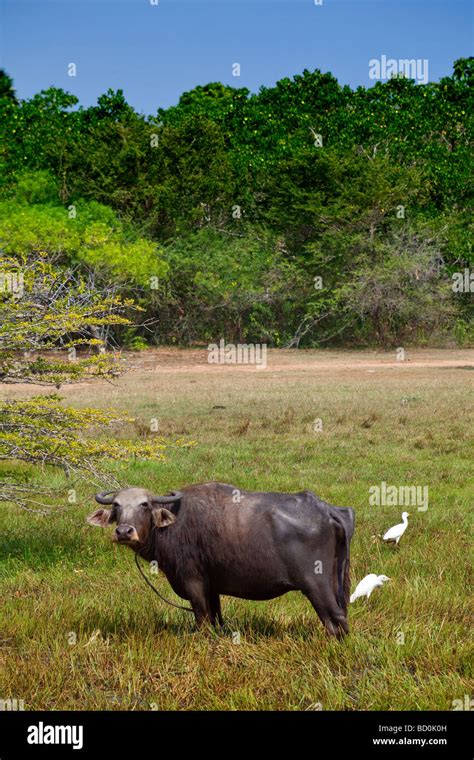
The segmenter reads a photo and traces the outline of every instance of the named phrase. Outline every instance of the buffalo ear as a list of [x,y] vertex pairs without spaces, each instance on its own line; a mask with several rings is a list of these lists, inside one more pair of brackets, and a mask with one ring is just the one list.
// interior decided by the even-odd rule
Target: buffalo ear
[[157,528],[161,528],[165,527],[176,521],[176,517],[173,513],[168,510],[164,508],[155,508],[152,512],[153,521]]
[[100,527],[106,527],[112,520],[112,510],[108,509],[101,508],[96,510],[86,518],[88,524]]

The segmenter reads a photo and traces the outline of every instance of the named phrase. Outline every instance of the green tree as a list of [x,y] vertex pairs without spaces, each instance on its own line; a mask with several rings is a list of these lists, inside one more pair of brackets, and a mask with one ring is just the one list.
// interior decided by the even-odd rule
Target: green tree
[[6,73],[4,69],[0,69],[0,99],[4,99],[8,100],[17,106],[18,102],[15,91],[12,78]]
[[[108,296],[88,284],[70,270],[57,270],[42,254],[3,257],[0,268],[0,383],[27,383],[60,387],[63,383],[76,382],[84,378],[112,377],[120,372],[121,364],[113,354],[104,352],[92,357],[81,357],[78,352],[103,341],[90,337],[90,325],[97,327],[129,323],[124,314],[132,305],[115,296]],[[104,469],[103,460],[121,460],[132,457],[162,458],[166,446],[161,439],[139,443],[113,437],[102,438],[100,433],[120,423],[120,419],[115,412],[90,409],[80,410],[64,407],[59,395],[36,396],[27,400],[7,400],[0,403],[0,461],[5,464],[0,479],[0,501],[12,501],[26,508],[46,510],[47,489],[41,489],[27,480],[25,471],[17,471],[17,476],[9,475],[5,463],[22,463],[63,468],[66,474],[93,480],[95,484],[118,483],[116,479]],[[85,434],[90,428],[94,431],[93,439]],[[57,355],[62,348],[62,359]]]

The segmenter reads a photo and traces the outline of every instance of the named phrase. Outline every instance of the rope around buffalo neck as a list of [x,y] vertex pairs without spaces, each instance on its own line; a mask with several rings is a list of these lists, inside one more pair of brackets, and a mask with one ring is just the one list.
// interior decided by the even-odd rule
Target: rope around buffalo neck
[[175,603],[167,599],[163,596],[158,591],[146,576],[140,566],[137,553],[135,553],[135,562],[139,572],[147,584],[157,595],[161,600],[173,607],[186,611],[193,612],[193,608],[184,606]]

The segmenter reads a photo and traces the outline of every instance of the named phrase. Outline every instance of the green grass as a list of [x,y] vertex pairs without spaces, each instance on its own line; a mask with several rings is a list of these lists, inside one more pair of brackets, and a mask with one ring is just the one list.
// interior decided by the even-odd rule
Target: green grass
[[[472,397],[470,372],[452,367],[348,368],[319,369],[318,361],[332,362],[327,351],[296,354],[307,368],[263,371],[225,369],[206,372],[135,371],[123,377],[116,386],[89,384],[62,392],[71,404],[115,407],[132,412],[140,420],[127,432],[145,436],[150,418],[159,418],[160,433],[171,440],[182,437],[198,442],[192,449],[170,449],[166,463],[131,463],[120,471],[122,482],[162,491],[199,481],[222,480],[248,489],[294,491],[309,488],[333,504],[356,508],[357,527],[352,546],[352,589],[367,572],[385,573],[394,580],[349,608],[350,635],[341,643],[329,640],[308,601],[298,592],[263,603],[223,598],[226,626],[222,633],[194,632],[192,615],[163,606],[138,576],[130,550],[111,546],[109,533],[85,525],[84,518],[93,508],[93,486],[81,485],[77,503],[43,518],[8,505],[0,511],[0,698],[24,699],[26,709],[291,709],[406,709],[451,710],[452,701],[472,692],[469,593],[470,508],[472,501]],[[368,506],[369,487],[383,482],[428,485],[430,500],[427,513],[412,507],[409,527],[397,550],[382,544],[376,536],[400,520],[402,508]],[[37,482],[62,483],[60,473],[45,473]],[[175,598],[164,578],[153,578],[164,594]],[[315,418],[323,419],[323,432],[312,432]],[[233,643],[233,633],[240,633],[240,643]],[[8,392],[32,393],[29,389]]]

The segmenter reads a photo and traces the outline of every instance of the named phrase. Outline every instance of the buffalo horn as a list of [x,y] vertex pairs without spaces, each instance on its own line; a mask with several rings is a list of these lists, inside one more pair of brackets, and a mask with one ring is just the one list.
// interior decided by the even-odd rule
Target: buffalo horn
[[165,504],[169,503],[173,503],[181,499],[183,495],[181,492],[174,492],[172,491],[170,495],[166,496],[159,496],[153,495],[152,498],[153,503]]
[[113,503],[114,497],[116,491],[112,491],[108,492],[102,492],[95,495],[95,500],[100,504],[105,505],[109,505]]

